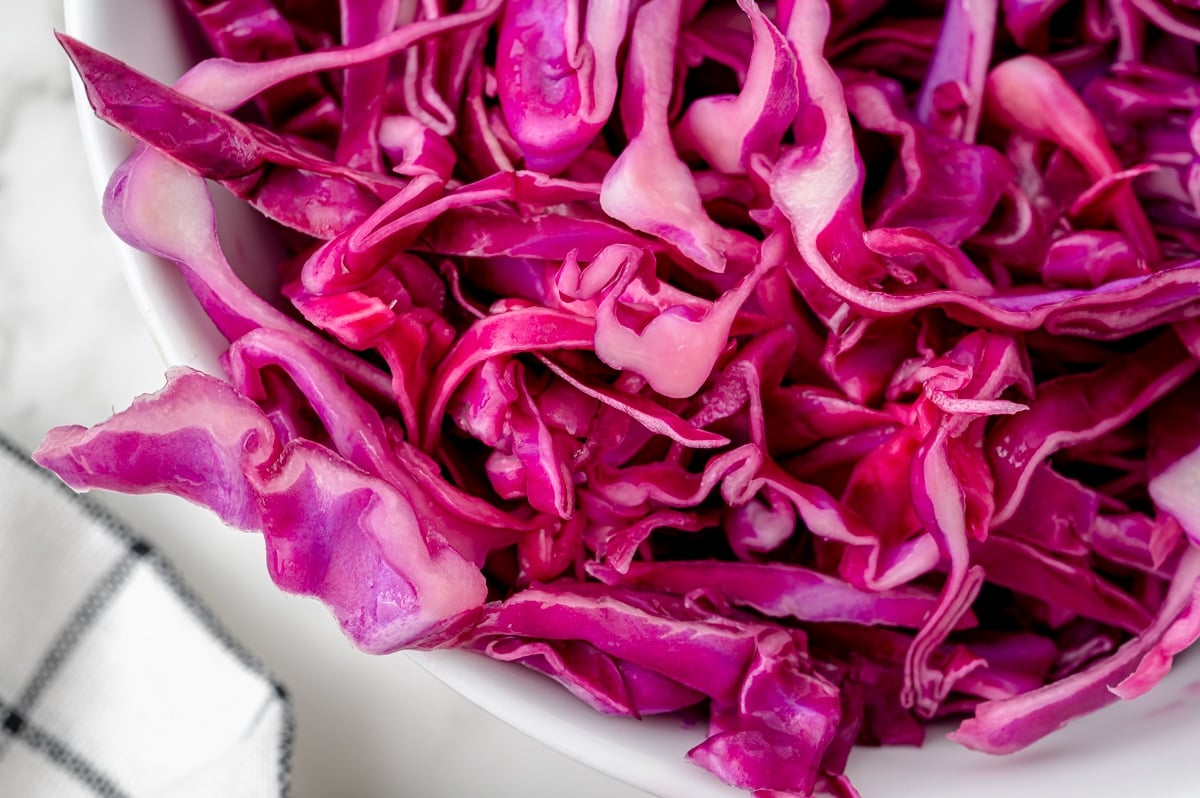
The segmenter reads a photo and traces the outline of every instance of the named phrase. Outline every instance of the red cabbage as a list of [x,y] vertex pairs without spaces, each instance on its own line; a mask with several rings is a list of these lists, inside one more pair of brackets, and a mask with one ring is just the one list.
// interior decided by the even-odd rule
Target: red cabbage
[[[266,539],[269,574],[282,589],[321,598],[354,644],[371,653],[456,646],[539,671],[600,712],[633,716],[703,709],[709,727],[690,760],[755,795],[855,794],[843,772],[855,745],[920,745],[928,719],[958,719],[954,741],[994,754],[1022,749],[1081,715],[1150,690],[1200,634],[1200,61],[1200,16],[1193,2],[782,0],[525,0],[179,3],[213,53],[169,87],[70,37],[60,37],[98,115],[140,142],[112,178],[103,204],[109,225],[131,245],[174,262],[229,344],[220,376],[172,368],[164,388],[96,426],[52,429],[34,456],[74,488],[173,492]],[[223,253],[205,180],[218,182],[259,212],[278,235],[278,262],[255,265],[278,287],[261,296],[238,279]]]

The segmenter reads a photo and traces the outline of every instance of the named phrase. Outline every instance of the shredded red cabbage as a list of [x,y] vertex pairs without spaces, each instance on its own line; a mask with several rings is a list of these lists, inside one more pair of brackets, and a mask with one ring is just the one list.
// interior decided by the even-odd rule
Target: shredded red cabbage
[[[920,744],[927,719],[961,718],[952,739],[983,752],[1011,752],[1108,703],[1149,691],[1200,633],[1200,126],[1200,14],[1185,0],[707,1],[703,0],[340,0],[182,0],[181,7],[214,52],[170,88],[67,36],[60,37],[100,117],[141,142],[110,182],[103,207],[111,227],[131,245],[175,262],[229,344],[221,379],[176,367],[161,390],[97,426],[51,429],[35,457],[73,487],[176,493],[265,538],[270,575],[282,589],[320,598],[365,652],[457,646],[540,671],[601,712],[638,716],[706,707],[710,728],[690,759],[731,784],[764,795],[854,794],[842,771],[854,744]],[[261,299],[236,277],[222,250],[205,180],[218,182],[269,219],[289,255],[274,265],[281,293]]]

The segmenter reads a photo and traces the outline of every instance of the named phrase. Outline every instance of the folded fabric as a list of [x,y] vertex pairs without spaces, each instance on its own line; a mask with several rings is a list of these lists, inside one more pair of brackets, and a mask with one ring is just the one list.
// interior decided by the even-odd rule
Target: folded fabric
[[161,555],[87,498],[76,496],[0,436],[0,796],[94,796],[176,798],[187,796],[261,797],[288,794],[294,716],[285,690],[195,597]]

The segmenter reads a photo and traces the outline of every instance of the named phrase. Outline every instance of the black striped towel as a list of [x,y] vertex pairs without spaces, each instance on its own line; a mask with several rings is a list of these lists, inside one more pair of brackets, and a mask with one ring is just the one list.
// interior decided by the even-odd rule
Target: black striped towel
[[178,798],[189,796],[261,797],[287,794],[293,722],[291,706],[284,690],[195,597],[161,555],[88,498],[76,496],[0,438],[0,796],[148,796]]

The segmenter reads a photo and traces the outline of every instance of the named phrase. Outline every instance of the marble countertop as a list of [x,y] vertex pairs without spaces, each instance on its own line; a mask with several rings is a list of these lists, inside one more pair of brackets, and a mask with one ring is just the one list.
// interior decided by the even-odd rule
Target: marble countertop
[[[290,688],[298,724],[293,766],[294,798],[459,795],[634,798],[645,794],[606,778],[524,736],[475,707],[401,655],[377,658],[355,652],[317,602],[278,593],[266,575],[260,538],[226,528],[206,513],[170,497],[97,495],[97,499],[158,546],[231,631]],[[51,425],[93,423],[161,385],[164,366],[129,295],[109,233],[103,225],[82,152],[70,90],[67,62],[51,34],[63,24],[56,0],[33,0],[7,8],[0,32],[0,431],[24,449],[32,449]]]

